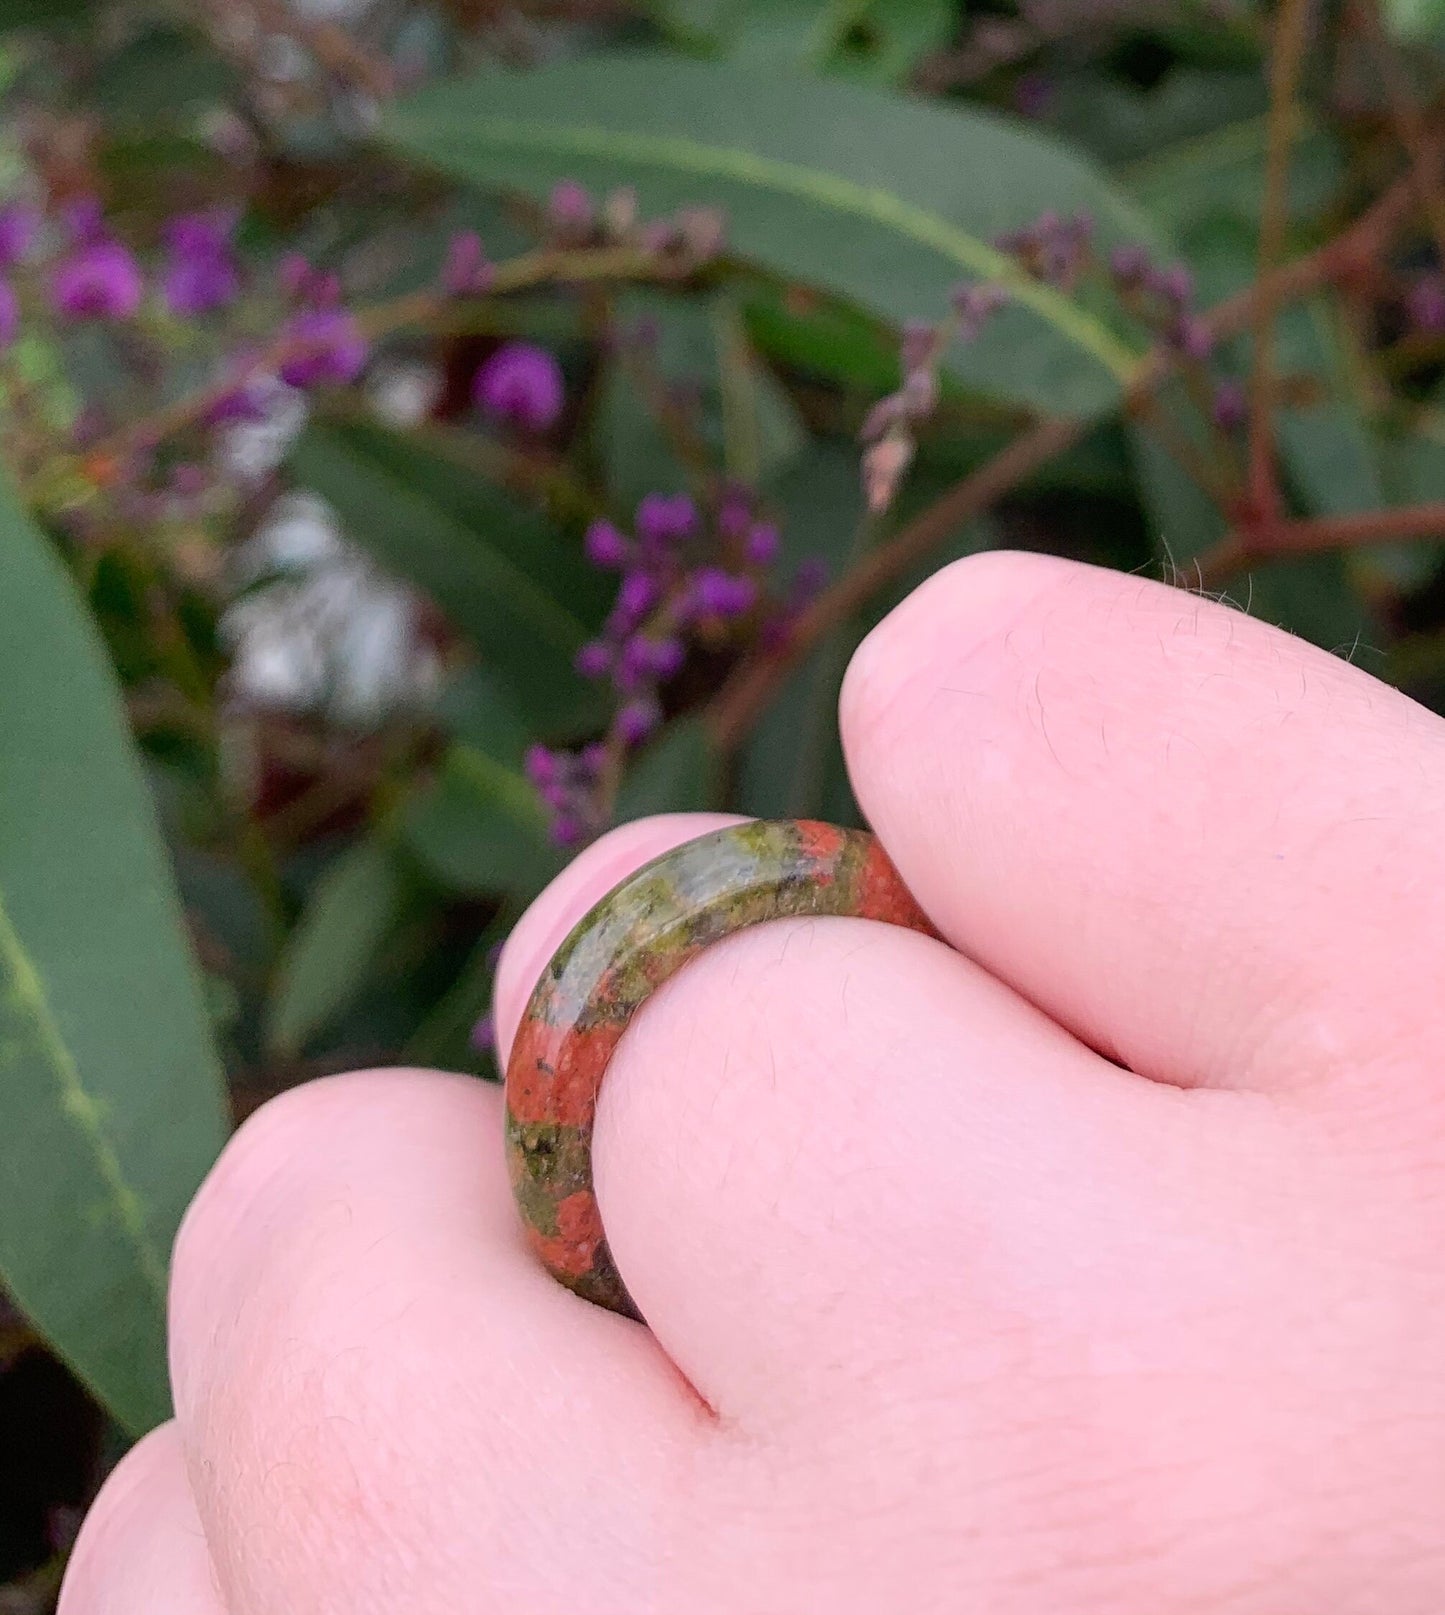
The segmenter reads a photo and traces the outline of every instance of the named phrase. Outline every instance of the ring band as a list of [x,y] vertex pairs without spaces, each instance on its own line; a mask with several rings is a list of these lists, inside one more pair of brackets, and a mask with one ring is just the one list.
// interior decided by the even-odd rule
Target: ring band
[[857,916],[937,935],[873,835],[813,821],[749,821],[719,829],[677,847],[634,872],[589,912],[557,950],[532,995],[513,1044],[506,1075],[506,1142],[510,1180],[531,1246],[556,1280],[587,1300],[634,1319],[641,1319],[610,1254],[593,1188],[591,1145],[598,1092],[614,1048],[644,1000],[703,948],[739,930],[779,917]]

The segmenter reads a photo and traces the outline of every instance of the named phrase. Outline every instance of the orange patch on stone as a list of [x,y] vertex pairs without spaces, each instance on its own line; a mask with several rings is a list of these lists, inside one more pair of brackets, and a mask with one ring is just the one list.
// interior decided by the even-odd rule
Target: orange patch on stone
[[603,1235],[601,1220],[595,1197],[590,1191],[580,1190],[566,1197],[556,1206],[557,1232],[554,1236],[532,1232],[532,1244],[550,1270],[572,1278],[579,1278],[592,1269]]
[[509,1061],[506,1080],[506,1101],[511,1116],[521,1124],[551,1124],[587,1129],[593,1124],[598,1088],[623,1027],[605,1023],[588,1029],[554,1026],[530,1017],[520,1026]]
[[879,843],[875,841],[869,848],[858,882],[857,913],[864,917],[916,930],[934,936],[938,934],[909,891]]
[[847,840],[846,833],[838,827],[818,821],[800,820],[797,827],[802,856],[816,866],[809,874],[821,884],[829,884],[834,877],[834,868]]

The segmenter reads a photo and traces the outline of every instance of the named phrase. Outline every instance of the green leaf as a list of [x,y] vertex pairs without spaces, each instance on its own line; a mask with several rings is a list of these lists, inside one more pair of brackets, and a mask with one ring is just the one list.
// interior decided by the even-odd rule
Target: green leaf
[[[740,756],[737,785],[740,810],[761,817],[816,816],[822,814],[827,781],[842,763],[837,733],[837,698],[842,676],[862,628],[853,623],[829,635],[790,676],[754,729]],[[784,563],[790,567],[809,557],[823,558],[836,576],[853,548],[863,509],[857,453],[851,446],[820,442],[770,490],[783,517]]]
[[314,424],[291,453],[294,475],[334,505],[349,535],[385,567],[427,593],[506,682],[532,723],[545,731],[585,722],[597,708],[597,692],[577,676],[571,661],[600,619],[606,584],[589,569],[576,542],[565,538],[535,513],[446,455],[441,434],[404,435],[366,422]]
[[[1119,174],[1133,193],[1172,233],[1181,234],[1210,215],[1228,216],[1256,225],[1263,188],[1267,138],[1267,116],[1261,114],[1211,129],[1209,133],[1160,148],[1156,139],[1147,149],[1149,153]],[[1303,218],[1318,213],[1336,192],[1346,168],[1339,142],[1326,130],[1306,126],[1297,133],[1293,147],[1286,196],[1288,217]]]
[[[792,399],[755,353],[736,300],[727,292],[687,300],[639,291],[619,299],[618,318],[624,330],[645,320],[657,333],[644,362],[659,384],[673,389],[676,407],[684,409],[689,428],[713,464],[721,462],[730,476],[753,486],[782,467],[803,447],[804,432]],[[616,506],[629,512],[648,491],[678,492],[688,485],[689,471],[629,367],[640,360],[620,353],[612,362],[603,385],[597,417],[597,438],[611,496]]]
[[1427,40],[1445,32],[1445,0],[1383,0],[1382,9],[1388,25],[1396,37],[1413,42]]
[[227,1126],[223,1084],[151,805],[104,652],[52,550],[6,489],[0,486],[0,596],[6,603],[0,646],[0,1161],[0,1279],[63,1356],[129,1430],[137,1434],[168,1416],[163,1318],[171,1240],[184,1208],[224,1140]]
[[0,0],[0,34],[13,29],[75,24],[87,20],[95,0]]
[[702,719],[695,714],[674,720],[630,765],[619,790],[615,816],[619,823],[666,812],[703,811],[717,807],[720,763]]
[[367,838],[346,849],[320,877],[284,952],[266,1015],[265,1042],[271,1051],[293,1056],[352,1002],[367,981],[388,938],[402,917],[407,893],[405,873],[392,848],[374,838]]
[[893,333],[852,307],[830,300],[815,299],[805,311],[792,305],[784,292],[771,287],[749,292],[744,299],[744,315],[750,337],[764,353],[783,364],[874,394],[894,389],[900,382],[898,343]]
[[201,32],[160,25],[132,39],[104,61],[98,71],[94,92],[100,108],[110,119],[129,124],[141,124],[153,130],[159,118],[172,123],[201,106],[220,102],[239,91],[241,80],[229,63],[212,49]]
[[547,817],[536,793],[519,766],[463,742],[450,747],[438,776],[408,804],[402,818],[403,842],[433,878],[454,892],[480,895],[511,894],[528,901],[557,872],[562,859],[548,840]]
[[775,274],[836,294],[893,323],[942,316],[950,290],[961,278],[1006,280],[1013,302],[976,343],[958,347],[949,362],[966,383],[986,395],[1061,414],[1095,414],[1114,404],[1136,358],[1099,313],[1055,289],[1028,279],[989,244],[994,236],[1050,210],[1092,212],[1103,240],[1151,238],[1148,224],[1096,169],[1046,136],[968,108],[928,106],[856,85],[766,74],[665,55],[604,54],[550,65],[522,76],[493,71],[431,87],[390,110],[381,133],[395,148],[485,188],[512,187],[540,195],[564,175],[598,189],[631,183],[651,213],[691,203],[718,205],[727,213],[732,250]]

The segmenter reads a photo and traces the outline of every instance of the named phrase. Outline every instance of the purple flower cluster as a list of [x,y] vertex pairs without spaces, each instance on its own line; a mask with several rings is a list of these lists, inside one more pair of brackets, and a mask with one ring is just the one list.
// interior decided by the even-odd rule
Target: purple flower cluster
[[564,377],[555,357],[546,350],[528,342],[514,341],[503,344],[486,360],[475,377],[473,392],[476,403],[489,418],[525,434],[540,435],[550,430],[560,418],[566,402]]
[[233,244],[238,218],[233,212],[215,211],[180,215],[170,221],[165,230],[167,257],[162,284],[163,296],[172,313],[182,317],[202,315],[229,306],[241,292],[241,278]]
[[575,846],[600,830],[604,818],[601,786],[611,759],[642,744],[654,733],[663,716],[662,690],[683,668],[691,642],[715,647],[733,642],[755,627],[765,642],[779,642],[787,611],[796,609],[818,585],[817,568],[801,569],[782,614],[764,611],[764,579],[779,557],[781,542],[777,527],[762,515],[748,490],[731,486],[706,516],[688,494],[649,493],[639,504],[629,532],[605,518],[592,522],[584,537],[584,553],[596,567],[620,574],[616,597],[601,636],[581,649],[576,665],[585,678],[609,684],[617,703],[608,739],[574,753],[532,749],[526,772],[553,815],[552,836],[560,845]]
[[1071,289],[1091,262],[1095,222],[1089,214],[1080,211],[1066,218],[1047,210],[1029,225],[1002,234],[994,239],[996,247],[1016,260],[1026,273],[1043,282],[1066,289]]
[[295,310],[281,330],[287,348],[278,368],[282,380],[295,389],[308,390],[319,387],[346,385],[360,377],[369,359],[370,344],[354,315],[342,305],[340,280],[333,273],[317,270],[299,255],[293,254],[282,260],[277,273],[281,289],[295,304]]
[[58,315],[71,320],[127,320],[136,314],[144,297],[144,280],[140,266],[132,251],[107,231],[98,201],[89,199],[72,204],[64,214],[70,240],[66,251],[52,268],[50,282],[51,299]]
[[901,386],[871,407],[859,433],[864,445],[863,476],[868,506],[875,514],[889,508],[914,455],[916,428],[933,412],[939,397],[938,363],[951,340],[975,341],[988,321],[1008,303],[1008,293],[1001,287],[990,284],[961,283],[950,295],[950,314],[938,324],[912,320],[905,326],[900,343]]
[[480,235],[473,230],[457,233],[450,241],[441,272],[441,283],[444,290],[452,296],[475,296],[484,294],[491,286],[495,276],[495,268],[488,258]]
[[629,187],[613,191],[599,205],[582,185],[571,179],[555,184],[546,206],[545,219],[549,237],[557,245],[569,249],[608,244],[629,244],[656,256],[678,259],[684,268],[711,262],[721,254],[726,244],[726,219],[718,209],[707,207],[682,208],[666,219],[641,220],[636,195]]
[[[85,197],[67,204],[58,214],[64,241],[57,256],[45,265],[45,284],[53,310],[66,321],[126,321],[137,315],[146,294],[146,276],[135,253],[108,228],[99,200]],[[233,244],[237,218],[234,213],[218,211],[177,215],[164,229],[165,255],[160,277],[160,295],[172,313],[186,318],[229,306],[241,292],[241,275]],[[13,202],[0,207],[0,275],[31,258],[40,236],[43,214],[29,203]],[[0,339],[17,319],[13,287],[0,292]]]
[[557,846],[575,847],[600,830],[601,822],[598,787],[608,763],[607,746],[596,741],[575,752],[554,751],[539,745],[528,748],[524,771],[551,814],[550,836]]
[[1213,348],[1213,335],[1195,313],[1195,287],[1192,273],[1181,262],[1157,267],[1144,247],[1133,244],[1116,247],[1109,258],[1109,273],[1115,289],[1131,312],[1161,333],[1166,343],[1187,358],[1201,362],[1209,357]]
[[618,732],[625,745],[636,745],[652,731],[661,715],[655,689],[678,673],[687,655],[683,635],[699,628],[713,638],[721,627],[751,613],[762,595],[758,573],[775,559],[779,545],[776,528],[756,516],[749,496],[733,489],[721,499],[712,531],[706,532],[697,506],[688,495],[648,494],[638,506],[631,536],[604,518],[593,523],[584,538],[585,552],[594,565],[621,573],[617,597],[601,638],[583,647],[578,659],[578,670],[591,679],[608,679],[626,703],[618,714]]

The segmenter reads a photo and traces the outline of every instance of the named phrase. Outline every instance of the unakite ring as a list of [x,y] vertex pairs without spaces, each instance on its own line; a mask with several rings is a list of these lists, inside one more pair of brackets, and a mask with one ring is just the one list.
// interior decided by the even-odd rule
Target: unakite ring
[[673,849],[634,872],[592,909],[557,950],[531,996],[512,1048],[506,1075],[506,1143],[510,1181],[532,1248],[556,1280],[587,1300],[629,1317],[641,1319],[608,1248],[594,1192],[591,1147],[598,1094],[611,1054],[641,1003],[703,948],[742,929],[776,918],[855,916],[936,934],[873,835],[813,821],[749,821],[718,829]]

